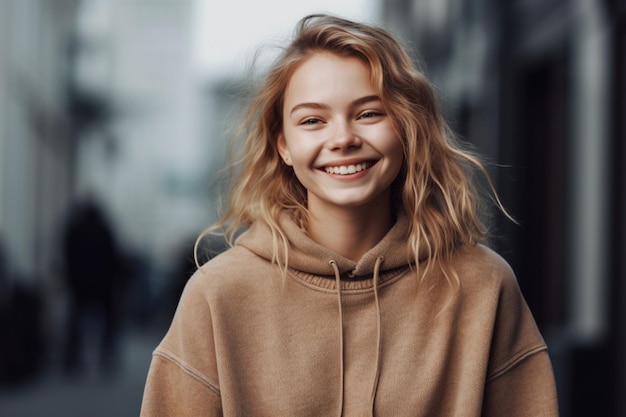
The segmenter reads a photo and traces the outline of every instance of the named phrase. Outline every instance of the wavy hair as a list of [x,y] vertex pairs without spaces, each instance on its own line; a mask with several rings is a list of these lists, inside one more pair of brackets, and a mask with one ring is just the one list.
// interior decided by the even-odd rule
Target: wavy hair
[[403,208],[410,218],[410,236],[408,244],[414,257],[411,261],[419,268],[421,278],[436,265],[441,267],[449,282],[458,283],[457,274],[448,268],[447,261],[459,245],[474,245],[485,238],[486,229],[481,221],[483,213],[483,202],[473,182],[473,172],[479,170],[487,180],[498,207],[508,215],[501,205],[484,165],[476,155],[457,141],[441,114],[433,86],[416,66],[401,43],[388,31],[372,25],[359,23],[324,14],[304,16],[297,24],[292,41],[270,66],[263,82],[253,95],[240,134],[244,141],[241,155],[233,164],[242,168],[235,178],[225,210],[220,220],[200,235],[221,229],[231,244],[238,229],[256,222],[264,222],[273,231],[274,261],[285,270],[288,260],[278,258],[279,248],[287,255],[289,244],[279,225],[279,217],[287,211],[301,227],[306,228],[308,216],[305,190],[291,169],[282,160],[277,149],[277,138],[282,129],[284,94],[292,73],[312,54],[323,52],[360,59],[369,67],[373,84],[378,90],[384,106],[401,138],[405,156],[402,169],[392,188],[392,197],[396,205]]

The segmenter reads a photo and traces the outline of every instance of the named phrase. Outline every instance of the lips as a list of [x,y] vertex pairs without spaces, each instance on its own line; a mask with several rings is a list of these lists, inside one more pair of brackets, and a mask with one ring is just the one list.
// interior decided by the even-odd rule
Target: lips
[[349,175],[357,173],[365,170],[371,167],[375,163],[372,161],[368,161],[359,163],[352,164],[331,166],[327,166],[323,168],[326,173],[337,175]]

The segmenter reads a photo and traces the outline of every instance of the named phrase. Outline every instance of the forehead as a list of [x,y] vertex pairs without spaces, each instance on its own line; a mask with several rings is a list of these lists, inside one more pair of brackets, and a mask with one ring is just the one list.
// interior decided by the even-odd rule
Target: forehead
[[309,100],[317,98],[326,99],[341,96],[369,94],[378,94],[371,79],[371,73],[369,67],[360,59],[356,57],[342,56],[326,52],[319,52],[313,54],[300,64],[293,72],[286,86],[285,95],[285,103],[295,100],[305,99]]

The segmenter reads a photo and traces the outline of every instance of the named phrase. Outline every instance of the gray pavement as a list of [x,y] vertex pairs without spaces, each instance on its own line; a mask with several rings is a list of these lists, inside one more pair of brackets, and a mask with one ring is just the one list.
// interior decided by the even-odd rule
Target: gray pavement
[[146,377],[151,357],[151,353],[159,340],[159,336],[153,334],[131,333],[124,336],[121,348],[121,364],[118,372],[114,374],[102,375],[95,369],[88,367],[81,376],[68,377],[57,370],[47,371],[38,379],[26,385],[10,389],[0,390],[0,417],[138,417]]

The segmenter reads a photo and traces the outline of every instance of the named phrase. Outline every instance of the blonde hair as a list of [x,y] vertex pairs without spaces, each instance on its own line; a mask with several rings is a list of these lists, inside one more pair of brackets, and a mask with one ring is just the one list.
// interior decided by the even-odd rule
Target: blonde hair
[[201,235],[221,229],[230,243],[238,230],[255,222],[265,223],[273,233],[274,261],[284,269],[288,259],[279,259],[278,252],[288,253],[289,243],[279,224],[279,217],[286,212],[304,229],[307,223],[306,191],[297,179],[292,169],[282,161],[277,148],[277,138],[282,129],[283,100],[287,84],[296,68],[314,53],[327,52],[342,56],[359,58],[369,67],[372,79],[402,141],[405,155],[403,167],[392,187],[392,197],[397,207],[401,207],[410,217],[409,247],[422,277],[437,264],[451,283],[459,282],[456,273],[447,267],[447,261],[459,245],[474,245],[484,239],[486,231],[481,221],[482,201],[472,181],[472,171],[478,169],[487,179],[498,206],[503,210],[484,166],[476,155],[461,146],[442,117],[432,85],[417,68],[402,45],[388,32],[372,25],[363,24],[328,15],[318,14],[304,17],[297,25],[293,40],[282,52],[269,69],[264,81],[249,103],[249,111],[242,125],[244,142],[241,158],[235,163],[242,167],[234,182],[226,208],[220,220]]

